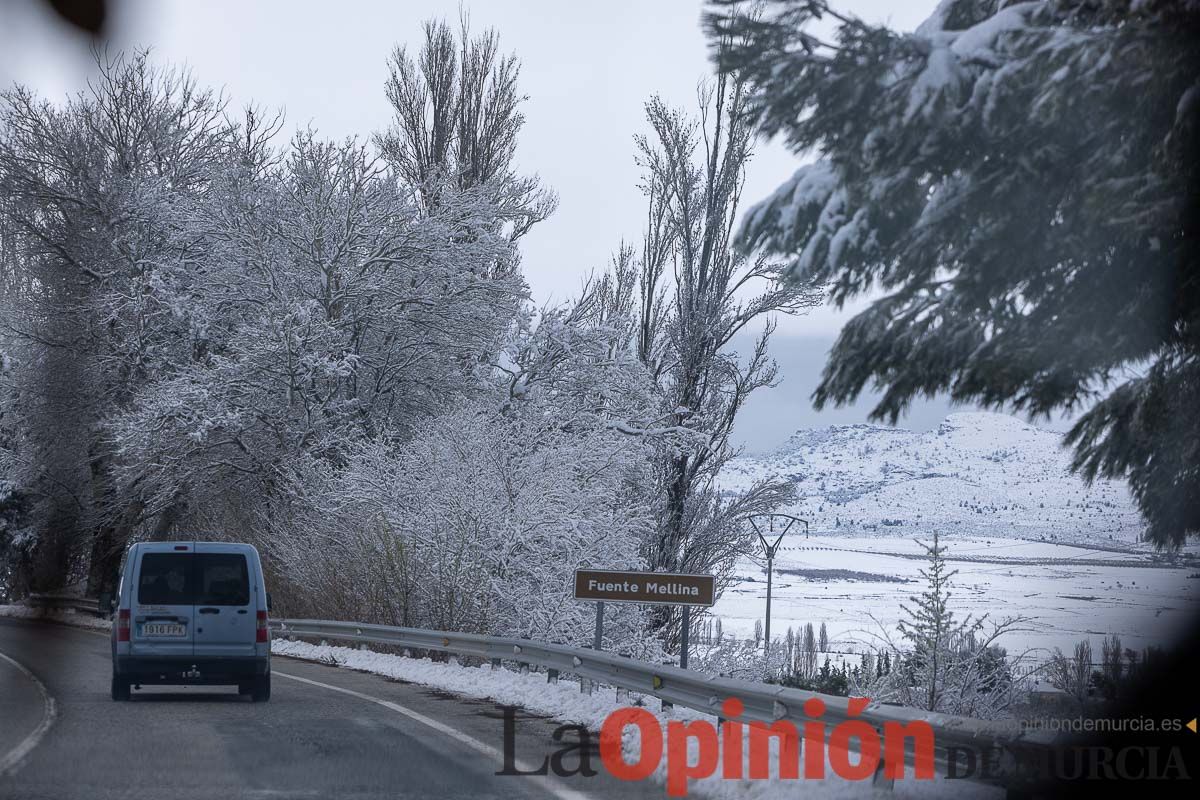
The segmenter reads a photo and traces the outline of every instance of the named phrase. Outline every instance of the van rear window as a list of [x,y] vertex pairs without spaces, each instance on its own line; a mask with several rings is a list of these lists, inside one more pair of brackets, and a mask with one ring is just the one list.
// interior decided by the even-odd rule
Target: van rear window
[[248,605],[250,601],[248,572],[245,556],[235,553],[201,553],[196,555],[197,597],[195,601],[196,605],[241,606]]
[[138,587],[138,604],[169,605],[245,606],[250,604],[250,590],[247,562],[244,555],[235,553],[146,553],[142,557]]
[[193,605],[192,555],[188,553],[146,553],[142,556],[138,586],[138,602],[142,604],[167,605]]

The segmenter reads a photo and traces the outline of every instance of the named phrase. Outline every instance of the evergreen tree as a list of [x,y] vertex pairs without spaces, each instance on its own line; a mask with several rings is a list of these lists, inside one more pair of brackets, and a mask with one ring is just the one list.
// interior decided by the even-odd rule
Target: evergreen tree
[[[824,0],[773,0],[762,15],[743,16],[731,0],[718,0],[706,23],[714,40],[734,42],[716,53],[722,67],[749,77],[754,89],[746,105],[762,135],[781,135],[795,152],[819,154],[746,216],[739,238],[745,248],[787,256],[795,281],[824,283],[836,305],[867,292],[885,292],[841,332],[814,397],[817,407],[853,401],[868,383],[885,388],[872,416],[895,421],[915,396],[944,392],[957,401],[1041,414],[1086,409],[1065,438],[1083,477],[1127,477],[1148,524],[1147,538],[1161,547],[1176,547],[1200,526],[1200,271],[1197,267],[1200,215],[1200,174],[1195,156],[1200,128],[1200,6],[1187,0],[1042,0],[1014,4],[997,0],[945,0],[916,32],[900,33],[839,13]],[[830,19],[837,26],[833,39],[816,35],[813,27]]]
[[910,679],[923,689],[922,706],[929,710],[937,710],[950,665],[946,656],[952,642],[966,636],[970,630],[970,620],[958,622],[948,605],[951,594],[947,585],[957,570],[947,570],[938,534],[935,530],[932,545],[918,542],[929,558],[928,566],[919,572],[926,583],[926,590],[919,595],[910,597],[911,605],[902,604],[901,609],[906,618],[898,622],[898,630],[912,648],[906,663]]
[[[928,561],[920,573],[926,584],[925,590],[900,606],[904,618],[897,624],[898,641],[886,636],[874,676],[865,670],[854,689],[878,700],[889,700],[930,711],[987,718],[1000,717],[1019,695],[1019,687],[1013,677],[1013,666],[1023,658],[1024,653],[1012,661],[997,641],[1005,634],[1019,629],[1028,619],[1015,616],[990,623],[986,615],[978,618],[968,615],[960,620],[950,607],[950,581],[957,572],[947,568],[944,549],[936,532],[931,544],[917,542],[925,551]],[[894,651],[896,670],[892,669]]]

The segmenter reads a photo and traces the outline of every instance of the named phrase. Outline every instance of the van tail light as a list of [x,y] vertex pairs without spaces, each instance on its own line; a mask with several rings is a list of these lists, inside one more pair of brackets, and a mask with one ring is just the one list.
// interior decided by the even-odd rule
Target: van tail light
[[263,610],[256,611],[257,624],[256,622],[256,643],[269,643],[269,632],[267,618],[267,612]]
[[117,620],[117,642],[130,642],[130,609],[119,609]]

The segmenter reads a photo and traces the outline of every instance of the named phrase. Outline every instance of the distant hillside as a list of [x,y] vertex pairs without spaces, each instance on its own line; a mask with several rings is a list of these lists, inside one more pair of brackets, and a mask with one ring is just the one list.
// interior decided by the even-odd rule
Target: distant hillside
[[788,512],[810,519],[814,532],[905,536],[926,535],[936,529],[945,534],[967,534],[1066,542],[1130,544],[1137,541],[1143,525],[1124,482],[1098,481],[1090,487],[1068,472],[1069,452],[1061,447],[1061,434],[1044,430],[1010,416],[990,413],[957,413],[949,415],[935,432],[921,433],[875,425],[852,425],[799,431],[771,454],[739,457],[728,465],[721,477],[723,491],[738,494],[757,479],[774,476],[785,477],[796,484],[800,502]]

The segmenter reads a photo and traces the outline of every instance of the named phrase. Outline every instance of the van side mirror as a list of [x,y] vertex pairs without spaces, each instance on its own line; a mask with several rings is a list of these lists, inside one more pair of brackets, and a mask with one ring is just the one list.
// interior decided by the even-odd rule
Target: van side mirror
[[273,606],[271,593],[267,591],[266,596],[266,604],[268,612],[272,610]]

